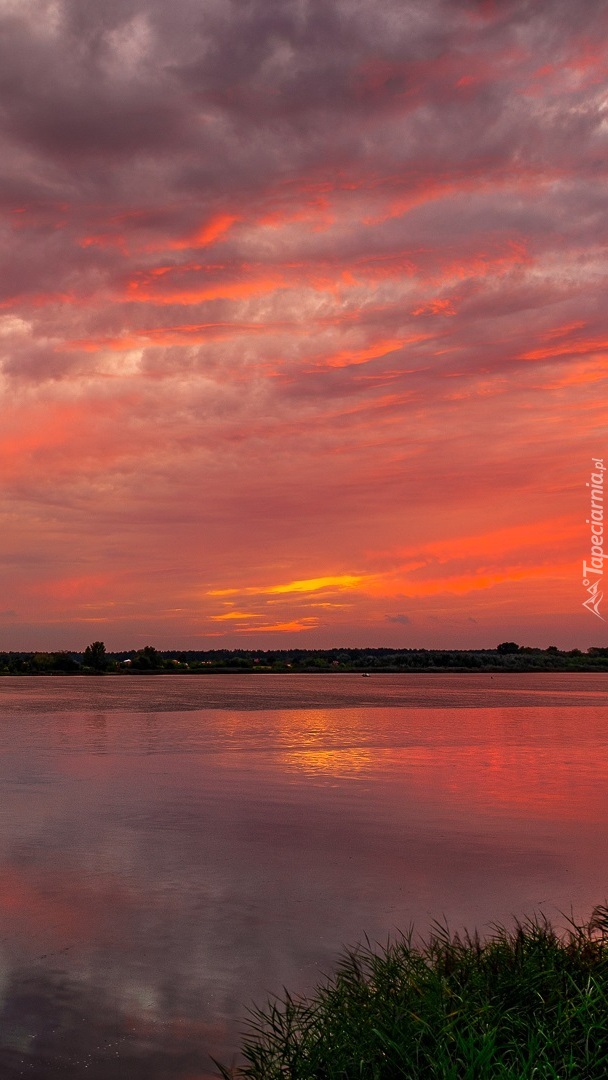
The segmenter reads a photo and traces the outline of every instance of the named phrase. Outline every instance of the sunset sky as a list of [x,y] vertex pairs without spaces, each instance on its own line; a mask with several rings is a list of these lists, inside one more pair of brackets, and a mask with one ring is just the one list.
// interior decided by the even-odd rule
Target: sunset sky
[[606,279],[608,100],[608,5],[600,0],[113,0],[0,0],[1,249],[0,332],[2,365],[0,649],[79,649],[99,637],[110,648],[250,648],[358,646],[492,647],[502,640],[579,649],[606,643],[606,624],[582,607],[581,563],[589,553],[589,479],[592,457],[607,457],[608,306]]

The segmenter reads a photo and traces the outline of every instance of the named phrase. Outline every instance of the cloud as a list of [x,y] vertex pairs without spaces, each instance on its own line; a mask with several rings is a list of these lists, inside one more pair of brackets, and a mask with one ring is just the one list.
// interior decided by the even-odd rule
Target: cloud
[[412,621],[410,617],[402,613],[393,615],[387,614],[385,617],[388,622],[400,624],[405,625],[409,625]]
[[[138,0],[103,3],[28,0],[3,8],[0,53],[2,176],[0,180],[0,392],[3,397],[1,547],[23,555],[6,573],[2,595],[29,625],[75,626],[79,620],[111,617],[127,631],[150,619],[170,644],[239,624],[214,607],[213,594],[234,595],[252,627],[310,625],[308,603],[334,588],[348,608],[323,609],[314,640],[348,639],[350,626],[395,633],[380,604],[381,590],[415,597],[417,605],[445,603],[466,621],[464,596],[504,589],[519,602],[521,575],[545,564],[518,529],[549,533],[558,518],[564,522],[551,550],[572,635],[581,634],[573,588],[580,474],[603,437],[608,322],[605,309],[605,14],[596,4],[432,2],[253,3]],[[92,582],[89,596],[59,595],[70,576]],[[286,601],[279,620],[261,616],[272,598]],[[399,551],[423,561],[419,569],[402,572]],[[551,626],[551,597],[541,607]]]
[[361,575],[346,574],[342,575],[328,576],[312,579],[297,580],[285,583],[258,587],[254,586],[243,590],[231,589],[210,590],[209,595],[214,596],[221,596],[232,595],[239,592],[249,595],[300,593],[315,593],[321,590],[330,592],[356,588],[365,582]]

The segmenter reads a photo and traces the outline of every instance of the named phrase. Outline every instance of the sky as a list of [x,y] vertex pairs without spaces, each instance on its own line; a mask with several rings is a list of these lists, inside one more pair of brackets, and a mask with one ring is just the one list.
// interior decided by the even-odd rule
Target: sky
[[583,649],[606,642],[606,623],[584,605],[581,564],[589,554],[589,482],[595,458],[608,459],[605,413],[608,337],[606,292],[608,3],[587,0],[171,0],[0,0],[0,395],[0,649],[79,649],[100,638],[109,649],[156,648],[493,647],[500,641]]

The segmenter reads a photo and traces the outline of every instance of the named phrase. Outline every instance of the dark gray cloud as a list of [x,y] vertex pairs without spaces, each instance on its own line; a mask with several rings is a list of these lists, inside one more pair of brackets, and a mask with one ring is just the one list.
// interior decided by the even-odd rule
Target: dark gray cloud
[[[538,115],[533,98],[516,96],[544,63],[567,63],[573,35],[590,35],[601,14],[596,3],[577,4],[575,17],[567,3],[510,4],[507,19],[476,3],[399,4],[392,0],[377,4],[295,0],[282,4],[227,2],[201,5],[182,0],[169,6],[142,0],[138,3],[24,3],[5,18],[1,62],[2,125],[10,147],[36,155],[41,188],[50,187],[63,171],[63,195],[85,198],[95,192],[133,203],[137,198],[129,179],[138,181],[140,202],[158,198],[157,180],[202,196],[254,188],[302,169],[364,167],[374,175],[400,160],[418,163],[425,150],[429,164],[456,167],[459,161],[500,162],[542,159],[566,138],[582,142],[594,132],[599,118],[594,110]],[[468,79],[477,92],[467,94]]]

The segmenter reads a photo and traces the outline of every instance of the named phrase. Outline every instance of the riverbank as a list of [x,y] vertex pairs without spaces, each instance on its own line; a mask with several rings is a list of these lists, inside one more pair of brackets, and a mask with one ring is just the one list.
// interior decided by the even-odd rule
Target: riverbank
[[343,954],[334,976],[309,999],[283,998],[253,1012],[242,1049],[245,1065],[234,1070],[217,1063],[224,1080],[319,1080],[392,1080],[397,1077],[483,1080],[572,1077],[602,1080],[608,1075],[608,907],[597,907],[588,923],[580,926],[571,921],[565,933],[560,933],[544,918],[528,919],[511,930],[499,928],[483,943],[475,936],[455,936],[439,925],[427,944],[415,945],[412,936],[404,936],[381,950],[362,945]]
[[362,674],[423,672],[482,674],[544,672],[608,672],[608,647],[591,647],[586,652],[576,649],[565,651],[553,646],[543,649],[518,645],[513,642],[505,642],[494,649],[486,649],[360,648],[256,650],[159,650],[151,646],[138,650],[107,652],[103,642],[95,642],[83,652],[0,652],[0,675],[89,675],[118,674],[122,675],[223,674],[322,674],[357,673]]

